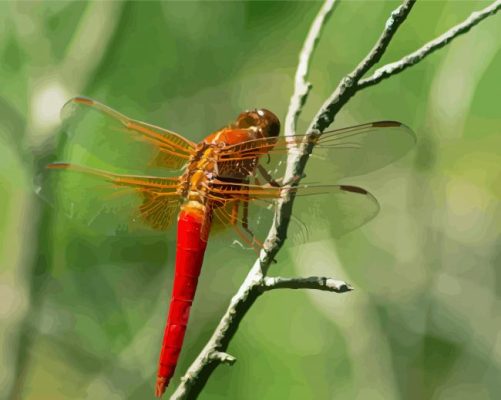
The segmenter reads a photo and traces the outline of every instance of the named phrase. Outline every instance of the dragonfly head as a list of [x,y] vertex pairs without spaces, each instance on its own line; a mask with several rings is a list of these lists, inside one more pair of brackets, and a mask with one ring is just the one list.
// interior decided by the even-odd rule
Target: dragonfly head
[[235,126],[238,128],[247,128],[254,127],[258,128],[264,137],[278,137],[280,130],[280,122],[278,118],[275,114],[270,111],[266,109],[255,109],[253,110],[249,110],[242,113],[237,118]]

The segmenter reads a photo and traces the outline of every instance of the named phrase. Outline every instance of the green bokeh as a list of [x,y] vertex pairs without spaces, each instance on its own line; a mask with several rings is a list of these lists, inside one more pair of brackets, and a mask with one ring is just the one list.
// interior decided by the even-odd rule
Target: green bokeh
[[[272,109],[284,120],[300,48],[320,2],[114,2],[0,2],[0,363],[0,399],[152,399],[158,353],[170,290],[175,239],[172,232],[165,236],[124,235],[108,237],[75,224],[40,200],[33,191],[40,168],[53,158],[59,127],[57,112],[66,99],[78,95],[93,97],[133,117],[177,131],[195,141],[232,120],[243,109],[257,106]],[[228,351],[239,359],[233,367],[219,366],[201,395],[202,399],[491,399],[501,398],[501,278],[500,274],[501,180],[501,114],[499,107],[501,56],[501,17],[496,15],[411,69],[355,96],[337,117],[336,128],[374,120],[398,120],[413,128],[418,138],[416,149],[394,164],[371,174],[345,180],[370,190],[382,204],[379,216],[362,228],[340,239],[331,238],[328,231],[317,241],[299,246],[285,245],[271,274],[332,276],[349,281],[357,290],[347,295],[301,291],[277,291],[261,297],[244,320]],[[311,67],[312,92],[299,124],[302,130],[343,75],[354,67],[372,46],[396,2],[341,1],[324,31]],[[216,240],[210,243],[174,385],[202,348],[254,259],[253,255]],[[382,62],[394,61],[456,24],[488,2],[419,2],[393,41]]]

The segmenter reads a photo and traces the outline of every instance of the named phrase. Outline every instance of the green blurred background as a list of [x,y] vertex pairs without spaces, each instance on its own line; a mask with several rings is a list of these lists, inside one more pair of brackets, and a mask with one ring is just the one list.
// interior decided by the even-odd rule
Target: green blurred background
[[[0,13],[0,399],[152,399],[156,366],[172,277],[174,236],[103,237],[71,223],[36,197],[32,188],[35,174],[52,154],[59,125],[59,110],[64,101],[78,94],[93,97],[131,116],[178,131],[195,141],[233,119],[242,109],[259,106],[270,108],[284,119],[292,89],[299,50],[320,3],[316,2],[1,2]],[[501,274],[500,270],[501,170],[500,102],[501,84],[501,16],[495,16],[411,69],[355,96],[338,116],[335,127],[375,120],[394,119],[410,125],[419,137],[415,150],[389,168],[348,180],[374,192],[383,207],[379,216],[362,228],[340,239],[329,238],[295,247],[286,245],[270,273],[285,275],[326,275],[349,281],[357,290],[344,295],[306,291],[275,291],[260,298],[244,320],[228,351],[239,359],[233,367],[219,366],[199,398],[209,399],[501,399]],[[378,36],[396,2],[346,1],[340,3],[325,29],[312,64],[311,78],[314,88],[299,124],[302,130],[342,76],[365,55]],[[219,244],[209,246],[183,352],[172,387],[204,345],[253,261],[253,254]],[[482,1],[419,2],[382,60],[389,63],[420,46],[487,4]]]

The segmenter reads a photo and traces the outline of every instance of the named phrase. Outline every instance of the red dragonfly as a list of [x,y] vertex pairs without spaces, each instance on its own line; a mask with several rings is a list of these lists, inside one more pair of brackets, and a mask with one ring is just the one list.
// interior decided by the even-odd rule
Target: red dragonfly
[[[258,252],[263,246],[261,241],[253,232],[251,206],[260,211],[273,210],[273,200],[292,190],[298,195],[328,194],[330,207],[339,207],[341,214],[333,223],[343,231],[350,230],[373,218],[379,209],[376,199],[362,188],[347,185],[325,184],[308,185],[283,181],[280,174],[288,154],[305,141],[314,141],[315,147],[312,157],[323,159],[329,167],[329,180],[361,174],[383,167],[405,154],[414,145],[415,137],[411,130],[399,122],[388,121],[376,122],[330,131],[316,138],[303,135],[279,137],[280,122],[273,113],[265,109],[257,109],[241,113],[234,122],[212,133],[197,144],[174,132],[132,119],[94,100],[78,97],[69,101],[62,109],[64,125],[60,156],[63,162],[50,163],[41,190],[52,195],[52,201],[72,217],[86,221],[92,229],[104,228],[108,234],[141,226],[165,231],[177,218],[177,246],[173,287],[158,367],[156,395],[161,397],[173,375],[178,361],[211,227],[216,224],[233,229],[242,241]],[[91,203],[90,198],[97,198],[99,203]]]

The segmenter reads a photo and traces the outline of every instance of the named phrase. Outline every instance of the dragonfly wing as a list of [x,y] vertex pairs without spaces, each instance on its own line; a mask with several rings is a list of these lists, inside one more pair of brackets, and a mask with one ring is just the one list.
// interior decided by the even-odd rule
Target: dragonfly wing
[[103,167],[109,171],[110,167],[115,168],[117,172],[132,171],[142,174],[148,169],[153,172],[157,168],[165,174],[165,170],[176,170],[185,165],[194,149],[194,144],[176,133],[132,119],[96,101],[81,97],[77,97],[67,102],[62,110],[63,128],[59,159],[73,163]]
[[416,138],[412,130],[404,124],[392,121],[380,121],[334,131],[326,133],[320,137],[313,153],[313,158],[320,158],[328,163],[330,174],[338,179],[346,177],[362,175],[379,169],[392,163],[407,153],[415,144]]
[[[276,209],[276,204],[273,200],[285,194],[284,190],[293,191],[296,197],[294,209],[294,213],[291,217],[288,233],[288,237],[296,244],[333,237],[339,237],[363,225],[376,216],[379,211],[379,205],[376,199],[370,193],[363,189],[355,186],[341,185],[302,185],[290,189],[256,185],[236,184],[232,187],[226,183],[223,189],[216,189],[209,194],[210,200],[219,201],[225,197],[233,199],[215,211],[215,219],[224,225],[233,227],[243,244],[256,250],[262,248],[264,240],[273,220]],[[235,215],[234,206],[238,202],[238,211]]]
[[166,229],[171,223],[178,208],[177,189],[179,170],[188,160],[195,145],[176,133],[131,119],[100,103],[90,99],[78,97],[69,101],[62,109],[63,124],[55,159],[64,163],[52,163],[40,173],[37,184],[41,196],[70,217],[91,226],[95,230],[110,234],[135,230],[143,226],[157,230]]
[[[340,237],[362,226],[371,220],[379,213],[380,207],[376,198],[369,192],[362,188],[356,186],[342,185],[334,185],[330,191],[320,188],[318,190],[324,193],[320,196],[314,196],[307,193],[304,196],[300,193],[294,208],[294,216],[303,223],[305,228],[296,232],[291,232],[289,236],[297,243],[322,240],[328,237]],[[313,193],[317,190],[313,188]]]
[[54,163],[48,165],[46,171],[40,175],[38,191],[42,198],[47,200],[66,215],[95,231],[111,235],[139,231],[146,227],[153,230],[166,230],[175,219],[179,206],[179,197],[177,193],[177,178],[162,178],[151,176],[141,176],[110,173],[98,169],[66,163]]
[[232,231],[231,240],[232,244],[241,248],[254,250],[257,254],[263,247],[263,242],[270,227],[275,213],[275,203],[270,200],[259,200],[247,201],[234,200],[226,202],[223,207],[213,209],[213,227],[211,233],[219,233],[224,230],[228,231]]
[[381,168],[395,161],[404,155],[414,146],[416,139],[411,129],[405,125],[394,121],[380,121],[326,132],[318,137],[303,135],[285,137],[256,139],[224,148],[218,161],[218,166],[226,171],[225,177],[232,177],[231,171],[242,173],[239,169],[245,168],[248,173],[255,175],[258,163],[266,170],[268,174],[276,179],[284,174],[286,166],[288,153],[293,152],[298,152],[298,148],[303,142],[315,144],[307,169],[307,173],[320,169],[323,176],[327,176],[330,182],[346,177],[361,175]]

